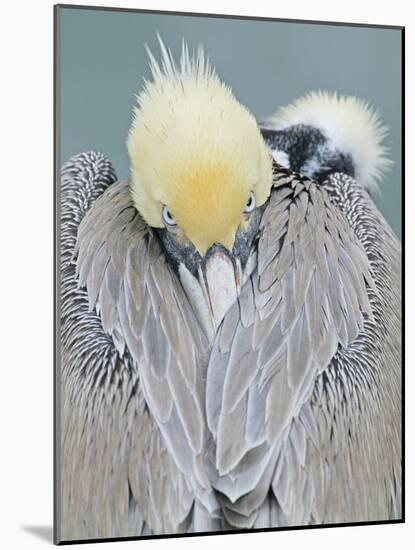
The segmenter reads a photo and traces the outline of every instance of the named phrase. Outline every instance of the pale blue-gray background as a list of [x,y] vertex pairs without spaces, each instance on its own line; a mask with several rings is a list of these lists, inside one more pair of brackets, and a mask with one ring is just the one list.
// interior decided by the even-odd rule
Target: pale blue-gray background
[[148,43],[154,53],[158,53],[156,33],[160,33],[165,42],[177,56],[183,37],[191,47],[202,44],[221,77],[232,87],[236,96],[260,119],[272,113],[277,107],[288,103],[308,90],[325,89],[361,96],[377,107],[383,120],[390,128],[388,143],[394,164],[386,178],[376,202],[397,234],[401,235],[401,31],[397,29],[339,26],[273,21],[246,20],[132,12],[60,8],[60,64],[61,86],[60,108],[61,118],[61,161],[65,161],[73,154],[92,149],[103,151],[112,161],[120,179],[127,178],[129,173],[126,140],[136,93],[149,73],[144,43]]

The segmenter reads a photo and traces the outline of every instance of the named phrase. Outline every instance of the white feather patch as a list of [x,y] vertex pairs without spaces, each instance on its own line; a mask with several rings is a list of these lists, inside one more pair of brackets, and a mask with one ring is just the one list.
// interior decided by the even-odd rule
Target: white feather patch
[[287,106],[281,108],[274,114],[266,120],[267,127],[279,130],[298,124],[310,125],[320,130],[328,139],[334,148],[352,157],[356,173],[356,179],[369,190],[375,190],[385,171],[392,163],[388,156],[389,149],[383,143],[388,130],[382,123],[378,113],[368,102],[353,96],[346,96],[325,91],[319,91],[308,93]]
[[290,165],[289,158],[286,152],[279,150],[276,149],[271,151],[272,156],[277,163],[282,166],[289,169]]

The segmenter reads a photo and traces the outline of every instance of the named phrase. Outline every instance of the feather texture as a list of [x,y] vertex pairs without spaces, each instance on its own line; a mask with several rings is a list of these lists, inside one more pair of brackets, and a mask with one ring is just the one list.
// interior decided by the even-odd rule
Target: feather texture
[[[62,325],[61,418],[62,435],[61,538],[66,540],[187,531],[190,527],[195,494],[201,494],[203,514],[207,516],[206,507],[215,508],[215,500],[209,493],[200,455],[205,423],[201,402],[202,384],[198,372],[192,372],[207,343],[196,325],[188,320],[175,329],[171,316],[179,320],[190,309],[181,288],[168,269],[158,247],[135,211],[131,209],[128,185],[115,182],[115,174],[109,162],[101,154],[90,153],[77,156],[64,166],[62,173],[61,296]],[[168,341],[179,334],[182,341],[198,347],[193,352],[175,340],[172,347]],[[158,289],[164,288],[162,299]]]
[[[230,334],[226,317],[215,340],[207,376],[207,414],[216,445],[215,465],[220,475],[234,480],[247,475],[253,464],[242,459],[256,448],[265,455],[289,434],[300,464],[304,463],[306,450],[302,429],[289,429],[302,407],[311,397],[317,376],[328,367],[339,346],[348,347],[357,337],[364,324],[372,315],[368,292],[375,292],[371,268],[363,247],[325,190],[304,177],[279,168],[274,173],[274,188],[261,222],[262,233],[258,246],[258,267],[242,290],[239,300],[228,314],[233,326],[239,314],[239,320]],[[228,505],[236,514],[239,505],[232,505],[233,499],[244,496],[242,492],[235,495],[235,482]],[[260,353],[255,352],[259,336],[251,328],[256,325],[261,327]],[[258,400],[253,397],[261,387],[266,389]],[[263,304],[274,314],[261,315]],[[215,396],[215,407],[209,405],[210,396]],[[223,361],[216,355],[226,350]],[[268,318],[269,326],[265,328],[260,325]],[[265,426],[265,433],[261,434],[260,425]],[[286,468],[294,468],[291,459]],[[233,334],[232,345],[228,335]],[[336,254],[329,254],[335,248]]]
[[[200,365],[207,352],[207,343],[177,277],[166,261],[159,244],[132,205],[129,186],[126,182],[114,184],[110,194],[104,194],[82,222],[76,251],[79,265],[86,265],[85,255],[90,254],[90,241],[99,239],[98,252],[90,264],[90,270],[84,272],[79,284],[87,287],[89,295],[93,296],[91,307],[98,306],[104,330],[112,336],[116,329],[130,351],[137,367],[146,401],[159,426],[168,447],[179,469],[191,478],[195,491],[200,493],[205,505],[213,503],[207,495],[211,490],[208,485],[203,463],[200,459],[206,437],[203,398],[204,393]],[[104,230],[96,231],[96,209],[102,210],[102,218],[108,220]],[[115,234],[121,236],[115,241],[110,237]],[[116,249],[111,247],[112,243],[117,245]]]
[[118,183],[110,165],[102,155],[92,153],[77,156],[64,167],[62,175],[61,336],[62,357],[61,382],[62,539],[72,539],[209,530],[377,520],[400,517],[400,247],[360,183],[344,175],[331,175],[320,185],[305,177],[275,166],[274,187],[263,214],[257,247],[257,263],[245,280],[240,297],[227,313],[210,347],[181,285],[165,257],[156,238],[132,206],[128,183]]

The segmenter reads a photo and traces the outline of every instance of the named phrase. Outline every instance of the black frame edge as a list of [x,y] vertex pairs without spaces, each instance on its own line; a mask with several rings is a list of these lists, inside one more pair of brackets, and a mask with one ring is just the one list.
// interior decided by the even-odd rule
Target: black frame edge
[[54,268],[53,284],[54,300],[54,333],[53,366],[53,385],[54,389],[53,402],[53,429],[54,433],[53,446],[54,459],[53,470],[53,542],[56,546],[61,543],[60,486],[61,474],[60,443],[60,322],[60,266],[60,158],[60,65],[60,13],[62,8],[58,5],[53,5],[53,141],[53,172],[54,206],[53,210],[54,236],[53,242]]
[[137,13],[172,15],[196,17],[206,17],[226,19],[252,20],[263,21],[272,21],[290,23],[323,25],[338,26],[365,27],[396,30],[402,30],[405,26],[398,25],[366,24],[350,22],[311,20],[284,18],[278,18],[262,16],[254,16],[230,14],[217,13],[194,12],[161,10],[138,8],[103,6],[68,4],[57,4],[55,5],[65,9],[79,9],[103,11],[111,11]]
[[385,520],[364,522],[339,523],[316,525],[305,525],[274,528],[242,529],[226,531],[218,531],[191,533],[167,534],[142,536],[105,538],[95,539],[83,539],[66,541],[59,541],[58,545],[63,546],[77,544],[89,544],[115,542],[167,539],[177,538],[200,537],[224,535],[253,534],[267,532],[294,531],[320,529],[343,528],[366,526],[397,524],[406,523],[401,519],[397,520]]
[[405,26],[401,30],[401,184],[402,188],[401,207],[402,263],[401,271],[402,293],[402,317],[403,321],[402,328],[402,347],[401,351],[402,367],[401,399],[402,413],[401,443],[402,485],[402,520],[405,524],[406,501],[405,496],[405,384],[406,378],[405,355],[405,255],[405,234],[406,230],[405,217],[405,182],[406,178],[405,157],[405,146],[406,142],[405,127],[405,31]]

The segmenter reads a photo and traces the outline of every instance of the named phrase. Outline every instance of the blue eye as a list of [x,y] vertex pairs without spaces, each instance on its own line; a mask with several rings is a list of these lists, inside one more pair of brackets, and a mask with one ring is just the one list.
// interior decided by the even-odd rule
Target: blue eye
[[177,225],[176,222],[174,218],[166,206],[164,206],[162,212],[162,216],[164,221],[167,225],[172,226]]
[[253,192],[251,192],[248,200],[245,207],[244,211],[245,213],[249,213],[253,211],[256,205],[256,203],[255,196]]

